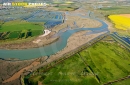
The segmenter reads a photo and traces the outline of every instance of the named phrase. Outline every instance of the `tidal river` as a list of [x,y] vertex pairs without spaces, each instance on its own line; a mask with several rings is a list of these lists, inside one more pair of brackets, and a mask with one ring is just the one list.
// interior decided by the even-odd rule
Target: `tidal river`
[[97,28],[86,28],[72,29],[74,30],[68,29],[67,31],[60,33],[60,39],[57,41],[49,45],[43,46],[45,47],[35,48],[28,49],[16,50],[6,50],[0,49],[0,58],[5,59],[11,58],[15,58],[21,60],[31,59],[36,58],[43,56],[48,56],[56,53],[66,47],[68,38],[73,34],[80,31],[86,30],[90,30],[92,34],[93,33],[97,33],[105,31],[108,31],[108,25],[104,22],[100,20],[97,20],[102,23],[102,26]]

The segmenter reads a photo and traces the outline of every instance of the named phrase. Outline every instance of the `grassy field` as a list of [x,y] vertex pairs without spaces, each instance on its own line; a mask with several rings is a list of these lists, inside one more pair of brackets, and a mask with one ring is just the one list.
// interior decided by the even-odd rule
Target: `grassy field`
[[0,31],[1,32],[14,31],[28,30],[30,29],[33,30],[43,30],[43,24],[36,23],[32,23],[21,20],[15,20],[13,21],[6,22],[1,26]]
[[113,83],[112,85],[130,85],[130,79],[125,80],[120,82]]
[[32,37],[37,36],[41,34],[43,34],[44,26],[43,24],[45,23],[32,23],[22,20],[12,20],[14,21],[4,22],[5,23],[1,22],[0,29],[0,40],[15,39],[19,39]]
[[110,7],[106,8],[105,7],[97,10],[99,11],[100,12],[105,16],[113,14],[129,14],[130,12],[130,11],[128,11],[130,8],[130,6],[114,6],[112,7],[108,8]]
[[1,27],[4,22],[2,21],[0,21],[0,29]]
[[1,41],[0,45],[9,44],[14,44],[14,43],[18,44],[26,42],[29,42],[35,39],[37,37],[31,37],[24,39],[25,38],[21,39],[14,40],[10,39],[6,40],[1,40],[0,43]]
[[58,4],[58,5],[54,7],[58,8],[58,10],[63,11],[73,11],[79,8],[73,4]]
[[[130,52],[116,42],[111,42],[113,43],[108,42],[107,43],[105,39],[105,42],[102,41],[95,44],[87,49],[80,52],[74,55],[70,58],[59,64],[51,69],[45,73],[43,73],[43,71],[46,67],[41,68],[37,70],[37,71],[32,74],[36,76],[33,76],[28,78],[30,85],[37,85],[38,81],[40,81],[44,84],[42,85],[80,85],[78,84],[85,85],[98,85],[106,83],[110,81],[113,81],[126,76],[130,74]],[[125,80],[128,82],[120,82],[119,84],[127,85],[130,81]],[[118,85],[118,82],[117,84],[115,83],[114,85]],[[54,62],[49,65],[56,63]],[[34,83],[36,84],[31,84]],[[37,75],[38,74],[40,75]]]
[[60,11],[73,11],[79,8],[76,7],[66,6],[60,6],[56,8],[59,8]]
[[130,75],[130,52],[124,48],[120,47],[121,46],[116,43],[111,43],[102,42],[98,43],[94,45],[88,49],[85,50],[81,52],[80,53],[81,56],[84,57],[85,60],[89,65],[95,73],[99,73],[98,76],[102,84],[103,83],[110,81],[115,80],[122,77],[127,76],[129,73]]
[[[36,84],[38,80],[39,82],[40,80],[43,84],[44,85],[80,85],[78,84],[85,85],[99,85],[99,84],[95,78],[95,77],[92,73],[87,70],[88,69],[81,58],[80,58],[78,54],[73,55],[70,59],[69,59],[53,68],[48,71],[49,72],[44,73],[43,74],[42,69],[40,69],[36,72],[39,72],[40,75],[37,75],[29,78],[29,81],[31,85],[35,85],[33,84],[38,85]],[[34,75],[36,74],[35,72]]]

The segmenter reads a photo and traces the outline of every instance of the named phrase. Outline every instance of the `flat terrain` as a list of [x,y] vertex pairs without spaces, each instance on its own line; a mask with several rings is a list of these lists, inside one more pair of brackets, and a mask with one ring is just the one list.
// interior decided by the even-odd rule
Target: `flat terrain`
[[47,72],[46,73],[42,73],[42,70],[38,71],[40,72],[38,73],[42,75],[37,75],[30,78],[29,79],[29,80],[31,84],[35,83],[40,80],[41,80],[42,83],[46,85],[80,85],[78,84],[85,85],[99,85],[99,84],[96,80],[93,74],[89,73],[87,75],[87,68],[83,61],[78,54],[73,55],[71,58],[70,58],[64,62],[63,62],[59,65],[58,65]]
[[[54,10],[57,9],[59,11],[73,11],[79,8],[79,6],[78,6],[73,2],[68,1],[66,2],[60,2],[56,1],[52,3],[55,3],[53,5],[55,6],[50,7]],[[50,8],[49,6],[47,9]]]
[[130,83],[130,79],[128,79],[123,81],[122,81],[112,84],[113,85],[129,85]]
[[98,10],[96,10],[100,12],[104,15],[108,15],[115,14],[129,14],[130,12],[130,11],[128,11],[130,7],[130,6],[122,6],[116,5],[118,6],[106,7],[102,8]]
[[[30,76],[29,75],[24,78],[26,84],[29,83],[28,85],[84,85],[102,85],[108,83],[112,81],[118,81],[112,84],[113,85],[129,85],[130,83],[130,79],[128,79],[120,81],[119,79],[124,77],[130,75],[130,51],[129,51],[124,47],[120,44],[115,41],[111,38],[110,39],[106,38],[99,42],[98,42],[86,49],[73,55],[69,58],[57,64],[58,60],[59,61],[63,60],[62,57],[67,54],[68,55],[71,51],[72,55],[74,50],[80,50],[76,48],[78,48],[82,45],[87,43],[91,40],[101,35],[107,33],[105,32],[98,33],[87,35],[85,34],[91,31],[81,31],[74,34],[68,39],[66,47],[53,55],[49,56],[49,58],[45,61],[44,57],[41,58],[36,60],[35,59],[22,61],[8,61],[0,60],[0,84],[3,85],[20,85],[20,83],[24,81],[20,81],[20,75],[32,72]],[[64,28],[70,27],[70,29],[81,28],[92,28],[100,27],[102,24],[94,19],[93,17],[104,19],[104,21],[108,24],[110,32],[117,32],[122,35],[130,35],[130,30],[124,30],[116,29],[113,24],[108,18],[109,15],[117,14],[121,16],[129,17],[130,11],[128,11],[130,7],[120,6],[105,7],[100,9],[96,9],[93,7],[97,5],[98,4],[93,5],[88,3],[87,4],[83,2],[84,3],[77,3],[77,5],[73,4],[56,4],[45,9],[45,10],[52,11],[57,10],[63,13],[63,15],[66,19],[64,23],[56,26],[51,30],[53,35],[60,30]],[[36,36],[38,32],[35,31],[37,30],[43,33],[44,28],[43,23],[34,23],[21,20],[22,19],[28,20],[28,18],[33,20],[34,16],[37,18],[42,20],[44,17],[48,20],[47,16],[50,14],[48,12],[45,17],[44,15],[44,11],[37,11],[37,9],[24,9],[17,11],[11,9],[12,13],[7,10],[1,10],[0,17],[6,21],[6,20],[9,22],[6,22],[0,21],[0,32],[4,33],[0,35],[3,35],[9,31],[13,33],[14,33],[14,31],[20,31],[21,34],[26,35],[28,31],[29,33],[31,28],[32,31],[33,29],[34,34],[32,35]],[[12,47],[13,49],[20,48],[28,48],[28,46],[33,47],[42,46],[44,42],[45,45],[46,44],[51,43],[49,39],[50,35],[45,37],[40,38],[42,40],[39,44],[35,44],[31,42],[39,39],[39,37],[33,37],[33,36],[26,39],[28,35],[27,36],[19,37],[21,38],[15,41],[14,42],[15,39],[11,41],[9,40],[2,41],[0,44],[0,48],[8,48]],[[89,18],[84,18],[80,16],[85,15]],[[12,37],[10,38],[13,38],[15,34],[10,33]],[[51,17],[50,19],[55,18],[55,16],[48,16]],[[19,19],[20,20],[15,20],[15,16]],[[53,67],[52,68],[51,65],[55,65],[56,63],[57,65]],[[78,5],[83,4],[83,7]],[[13,17],[13,21],[9,21],[12,19]],[[47,67],[51,67],[51,68],[47,69]],[[20,35],[19,34],[15,32],[16,34]],[[33,12],[33,15],[29,15],[32,14]],[[19,17],[22,16],[24,17]],[[40,69],[38,68],[41,67]]]
[[127,30],[123,30],[115,28],[115,26],[114,25],[108,17],[110,15],[122,15],[122,13],[124,17],[124,15],[127,16],[130,14],[130,11],[128,11],[130,7],[130,6],[123,6],[117,5],[117,6],[109,4],[109,6],[112,6],[110,7],[104,7],[100,9],[94,10],[95,14],[95,16],[99,17],[106,20],[105,22],[107,23],[109,27],[108,27],[110,32],[117,32],[122,35],[130,35],[130,30],[125,31]]
[[[39,37],[31,37],[24,39],[10,40],[4,40],[2,41],[1,39],[0,48],[1,49],[23,49],[34,48],[44,46],[52,43],[58,40],[58,37],[54,38],[49,38],[55,34],[55,32],[51,32],[49,35],[42,37],[37,36]],[[35,43],[32,41],[36,41],[40,39],[41,40],[39,43]]]
[[38,36],[38,35],[43,34],[44,27],[44,23],[34,23],[28,22],[24,20],[11,20],[13,21],[3,22],[1,23],[0,28],[0,38],[1,42],[3,40],[4,41],[9,40],[13,40],[16,39],[14,40],[21,39],[25,38],[23,39],[28,38]]
[[130,23],[130,18],[119,15],[109,15],[108,18],[113,22],[111,23],[115,24],[115,28],[122,30],[129,30],[130,28],[129,21]]
[[85,17],[83,17],[77,14],[79,14],[79,13],[84,16],[85,16],[85,12],[81,9],[79,9],[74,11],[66,13],[65,14],[65,19],[64,23],[54,27],[53,29],[52,27],[52,30],[57,32],[62,29],[65,28],[69,27],[68,26],[72,29],[79,28],[95,28],[103,26],[101,25],[103,24],[99,22],[99,21]]
[[59,6],[54,6],[57,8],[58,8],[59,11],[73,11],[77,9],[78,9],[78,7],[71,5],[63,5]]
[[1,32],[6,32],[11,31],[9,32],[16,31],[28,30],[32,29],[30,30],[43,30],[43,24],[34,23],[26,22],[28,21],[19,20],[16,20],[12,21],[6,22],[1,26],[0,31]]
[[[78,32],[72,35],[68,40],[67,46],[62,50],[55,54],[50,56],[50,58],[45,61],[47,62],[40,61],[44,63],[41,63],[38,67],[36,66],[32,68],[31,68],[30,67],[31,66],[32,67],[32,66],[30,63],[30,66],[27,66],[29,65],[27,64],[26,63],[24,68],[23,66],[20,70],[19,68],[19,71],[13,71],[16,73],[12,74],[11,75],[11,76],[7,78],[3,79],[3,82],[5,79],[5,82],[9,82],[13,81],[19,77],[16,76],[19,76],[23,72],[25,68],[34,69],[35,70],[41,66],[47,65],[47,64],[60,58],[65,54],[71,51],[76,49],[78,47],[86,43],[97,36],[98,36],[105,33],[105,32],[95,34],[87,35],[86,36],[83,34],[87,34],[85,33],[89,31],[81,31],[79,32]],[[6,65],[6,62],[5,63]],[[2,66],[1,67],[2,69]]]
[[125,17],[130,18],[130,14],[120,14],[120,15]]
[[14,73],[19,71],[21,69],[31,64],[31,62],[35,61],[33,59],[28,61],[27,60],[23,61],[8,61],[0,60],[0,83],[4,80],[11,77]]
[[120,45],[116,43],[111,43],[102,42],[98,43],[94,45],[88,49],[81,52],[80,53],[82,57],[84,57],[85,60],[91,68],[92,68],[93,72],[97,73],[97,72],[99,73],[98,76],[102,84],[103,83],[110,81],[115,80],[122,77],[129,75],[130,71],[129,67],[130,63],[129,64],[130,60],[130,55],[129,51],[128,51]]
[[[29,78],[28,78],[30,83],[32,84],[35,83],[35,84],[39,81],[43,83],[43,85],[45,84],[48,85],[60,85],[58,84],[66,85],[70,84],[75,85],[81,84],[84,85],[88,84],[89,85],[93,85],[104,84],[110,81],[118,80],[119,79],[129,75],[130,73],[130,68],[129,70],[130,64],[130,52],[123,47],[121,45],[114,41],[106,42],[108,40],[108,41],[112,39],[105,39],[107,40],[101,41],[95,44],[87,49],[80,52],[72,56],[71,57],[60,64],[57,65],[45,73],[41,72],[46,68],[42,68],[34,72],[34,76]],[[112,84],[113,85],[119,85],[123,84],[124,85],[128,85],[129,82],[130,84],[129,78],[128,80],[120,81],[117,82]],[[38,75],[39,73],[41,75]],[[37,73],[38,71],[38,74]]]
[[[34,67],[40,64],[40,59],[37,59],[35,60],[29,65],[21,69],[12,76],[6,80],[5,80],[1,83],[6,83],[17,79],[25,72],[23,71],[28,71],[32,69]],[[46,58],[45,56],[43,59],[43,62]]]

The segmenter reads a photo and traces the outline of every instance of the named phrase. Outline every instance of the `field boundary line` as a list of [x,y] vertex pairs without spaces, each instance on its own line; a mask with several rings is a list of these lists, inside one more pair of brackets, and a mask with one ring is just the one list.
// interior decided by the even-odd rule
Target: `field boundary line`
[[123,77],[116,80],[111,81],[104,84],[102,85],[108,85],[119,82],[129,79],[130,79],[130,75]]

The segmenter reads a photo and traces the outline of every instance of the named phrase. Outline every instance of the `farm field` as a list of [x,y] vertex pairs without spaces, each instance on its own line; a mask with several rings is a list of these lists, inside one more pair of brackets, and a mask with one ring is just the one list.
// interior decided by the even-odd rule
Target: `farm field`
[[[24,2],[28,2],[29,4],[40,3],[47,3],[48,5],[43,7],[39,6],[33,8],[29,7],[20,7],[2,6],[2,3],[7,2],[11,2],[8,0],[2,0],[0,7],[0,60],[0,69],[1,67],[0,76],[0,85],[129,85],[130,83],[130,23],[130,2],[122,0],[98,0],[100,1],[92,0],[74,0],[74,2],[70,2],[73,0],[67,0],[63,1],[59,0],[42,0],[24,0]],[[10,1],[15,3],[15,0]]]
[[[129,75],[130,71],[129,67],[130,63],[129,64],[130,59],[130,55],[129,51],[128,51],[124,48],[120,47],[120,45],[116,43],[111,43],[101,42],[99,43],[98,43],[89,48],[88,49],[81,52],[80,53],[81,56],[84,57],[85,60],[91,68],[92,68],[93,72],[97,72],[99,73],[98,76],[102,84],[103,83],[110,81],[115,80],[122,77]],[[122,63],[123,62],[125,63]]]
[[54,4],[73,4],[75,2],[71,1],[53,1]]
[[42,23],[32,23],[22,20],[14,20],[12,21],[5,22],[1,25],[0,30],[0,38],[1,40],[10,39],[14,39],[25,38],[37,36],[43,33],[42,31],[44,30],[44,27]]
[[32,23],[22,20],[14,20],[12,21],[6,22],[1,26],[0,31],[1,32],[6,32],[11,31],[9,32],[16,31],[27,30],[31,29],[32,30],[43,30],[43,24],[41,23],[42,24],[38,23]]
[[[32,84],[30,85],[34,85],[31,83],[35,83],[35,85],[37,85],[38,81],[39,81],[46,85],[60,85],[58,84],[66,85],[70,84],[72,85],[76,85],[80,84],[85,85],[101,85],[111,81],[113,81],[126,76],[130,74],[130,68],[129,70],[130,64],[130,52],[123,47],[115,41],[113,43],[101,41],[86,49],[74,55],[68,59],[52,68],[46,72],[42,72],[46,67],[39,69],[35,72],[31,74],[35,75],[31,77],[28,76],[28,77],[29,78],[25,77],[26,82],[27,80]],[[126,85],[130,82],[128,78],[127,82],[122,82],[118,84],[118,82],[111,85],[117,85],[121,84]],[[47,66],[49,66],[52,64],[56,63],[54,62],[52,62],[52,63]],[[36,75],[39,74],[41,75]]]
[[[128,11],[130,7],[130,6],[125,6],[115,5],[117,6],[113,5],[109,5],[112,7],[104,7],[100,9],[95,10],[95,13],[97,13],[96,17],[97,16],[101,18],[104,18],[107,22],[108,20],[107,24],[108,22],[110,32],[116,32],[122,35],[130,36],[128,35],[130,35],[130,31],[127,27],[127,31],[126,28],[126,27],[119,26],[119,23],[117,27],[120,28],[122,29],[119,29],[118,29],[114,26],[116,25],[112,23],[114,22],[110,20],[109,17],[111,15],[119,15],[126,18],[126,13],[127,15],[130,14],[130,11]],[[120,22],[122,23],[125,21]],[[126,29],[124,30],[120,30],[123,29]]]
[[77,3],[70,1],[54,1],[53,3],[54,7],[53,5],[54,10],[55,8],[60,11],[73,11],[79,8],[81,6],[77,5]]
[[[41,75],[37,75],[29,78],[28,82],[30,82],[29,84],[33,85],[37,85],[38,81],[40,81],[44,84],[42,85],[46,84],[44,85],[80,85],[78,84],[87,85],[87,84],[91,85],[89,84],[94,85],[99,85],[99,84],[95,78],[95,77],[92,73],[88,73],[87,75],[88,70],[86,69],[88,69],[82,60],[79,56],[80,55],[76,54],[74,55],[69,59],[53,68],[47,72],[45,73],[42,72],[42,69],[45,69],[43,68],[38,70],[36,70],[38,71],[34,73],[34,75],[38,73]],[[26,83],[25,85],[27,85]],[[88,75],[90,76],[87,76]],[[26,81],[26,78],[25,79]]]
[[78,7],[69,5],[59,5],[61,6],[54,6],[59,9],[57,10],[64,11],[73,11],[77,9],[78,9]]
[[130,23],[129,25],[130,19],[130,18],[120,15],[111,15],[107,17],[114,23],[116,28],[118,29],[125,30],[129,30],[130,28]]
[[104,7],[100,9],[96,10],[100,12],[105,16],[111,15],[124,14],[129,14],[130,12],[130,11],[128,11],[130,7],[130,6],[121,6],[117,5],[117,6],[108,7]]
[[123,81],[117,82],[111,85],[129,85],[130,84],[130,80],[128,79]]

